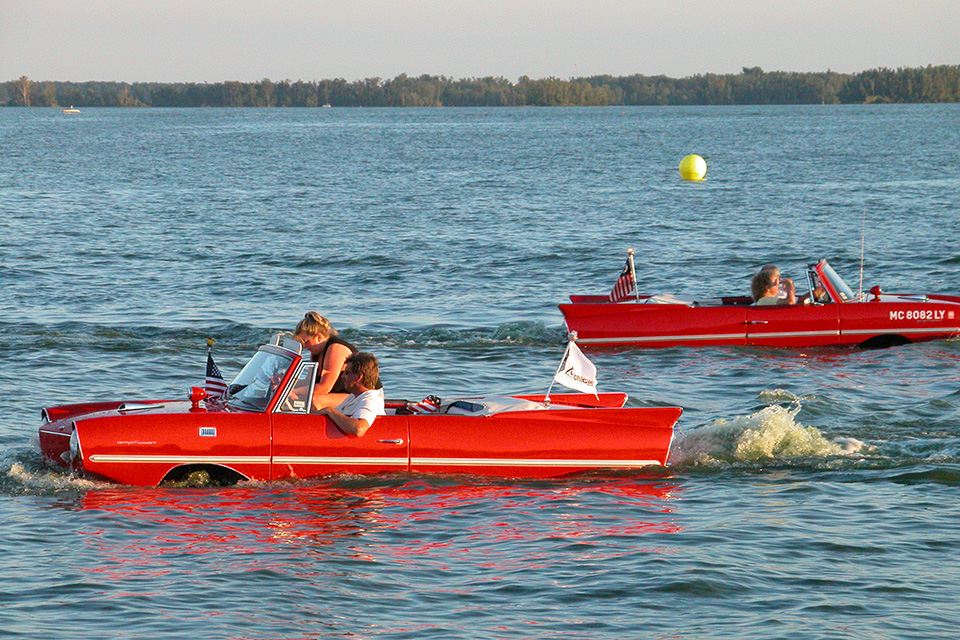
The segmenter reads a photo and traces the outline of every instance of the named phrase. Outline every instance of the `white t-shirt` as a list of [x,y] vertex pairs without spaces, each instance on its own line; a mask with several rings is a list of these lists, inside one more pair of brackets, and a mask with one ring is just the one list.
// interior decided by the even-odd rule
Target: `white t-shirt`
[[340,404],[336,408],[336,410],[351,418],[358,419],[363,419],[367,421],[368,425],[372,425],[376,416],[386,415],[385,410],[385,401],[382,389],[372,389],[364,392],[358,395],[350,395]]

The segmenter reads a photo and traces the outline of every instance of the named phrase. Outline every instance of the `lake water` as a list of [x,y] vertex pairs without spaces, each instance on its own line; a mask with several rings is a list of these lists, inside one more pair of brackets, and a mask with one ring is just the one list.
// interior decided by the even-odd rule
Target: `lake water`
[[[248,485],[216,490],[139,489],[78,480],[44,468],[33,442],[42,406],[94,399],[179,397],[202,380],[207,336],[225,376],[232,377],[260,344],[316,308],[349,339],[378,355],[388,396],[411,397],[543,392],[557,367],[566,339],[557,305],[571,293],[607,293],[632,246],[643,293],[744,294],[758,266],[775,261],[787,277],[801,278],[805,264],[825,256],[852,286],[906,292],[960,292],[960,105],[543,109],[85,110],[71,117],[53,109],[0,109],[0,632],[0,636],[27,638],[590,638],[739,638],[954,638],[960,594],[960,339],[875,351],[822,349],[690,348],[592,353],[602,390],[628,392],[630,406],[683,406],[669,468],[541,481],[409,475],[325,478],[297,484]],[[680,181],[678,161],[691,152],[707,159],[707,181]]]

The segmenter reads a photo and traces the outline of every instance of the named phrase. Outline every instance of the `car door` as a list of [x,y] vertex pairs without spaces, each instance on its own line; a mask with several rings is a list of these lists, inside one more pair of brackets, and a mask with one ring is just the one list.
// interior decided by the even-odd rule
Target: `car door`
[[580,304],[560,305],[569,331],[577,331],[579,344],[586,346],[602,346],[606,347],[632,345],[662,347],[685,345],[701,346],[745,344],[745,307],[737,305],[702,305],[639,303],[619,304]]
[[840,344],[839,304],[835,303],[807,305],[781,305],[751,306],[747,308],[746,321],[747,344],[759,346],[786,347],[824,346]]
[[271,415],[273,433],[271,474],[274,479],[289,478],[302,478],[333,473],[371,473],[408,470],[409,466],[409,427],[405,416],[379,416],[363,437],[347,436],[327,417],[309,412],[309,399],[316,371],[316,363],[302,362],[285,390],[280,390],[280,396]]
[[328,417],[314,414],[299,414],[278,412],[273,414],[273,434],[272,477],[276,479],[291,478],[303,478],[334,473],[352,473],[361,474],[406,471],[409,467],[409,430],[406,416],[379,416],[363,437],[347,436]]

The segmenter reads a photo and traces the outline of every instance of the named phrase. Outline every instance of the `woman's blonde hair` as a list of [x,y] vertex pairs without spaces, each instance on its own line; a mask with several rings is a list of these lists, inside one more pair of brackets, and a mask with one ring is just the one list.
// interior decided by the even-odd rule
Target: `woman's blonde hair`
[[325,317],[314,311],[309,311],[298,324],[294,332],[295,335],[316,336],[321,336],[327,338],[337,335],[337,332]]

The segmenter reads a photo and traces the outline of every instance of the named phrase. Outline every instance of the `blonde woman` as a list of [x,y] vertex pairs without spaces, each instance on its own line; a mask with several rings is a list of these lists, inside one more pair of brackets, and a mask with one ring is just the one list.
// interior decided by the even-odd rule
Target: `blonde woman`
[[338,406],[348,395],[343,375],[343,370],[347,358],[358,351],[353,345],[338,337],[337,332],[325,317],[314,311],[306,313],[295,329],[294,336],[311,354],[311,360],[319,363],[317,376],[312,398],[313,411],[326,407]]

